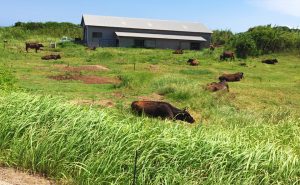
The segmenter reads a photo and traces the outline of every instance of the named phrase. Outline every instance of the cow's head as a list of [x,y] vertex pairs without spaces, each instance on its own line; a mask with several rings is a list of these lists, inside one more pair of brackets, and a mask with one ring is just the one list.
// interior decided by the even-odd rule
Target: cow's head
[[224,60],[224,55],[220,55],[220,60]]
[[175,118],[178,120],[184,121],[190,123],[194,123],[195,121],[193,117],[188,113],[186,109],[183,109],[182,111],[177,114]]
[[57,59],[61,59],[61,57],[58,53],[57,58]]
[[194,59],[190,59],[186,62],[189,63],[190,63],[194,61]]
[[240,72],[238,73],[241,79],[245,78],[244,77],[244,73],[242,72]]
[[42,44],[38,44],[38,47],[44,47],[44,45]]
[[278,63],[278,60],[277,59],[273,59],[274,64],[275,63]]

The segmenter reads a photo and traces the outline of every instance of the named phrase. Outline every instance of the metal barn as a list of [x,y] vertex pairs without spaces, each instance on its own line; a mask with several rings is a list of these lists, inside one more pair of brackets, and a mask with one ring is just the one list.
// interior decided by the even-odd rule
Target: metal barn
[[172,49],[176,49],[199,50],[209,46],[212,32],[207,27],[200,23],[182,22],[162,20],[156,20],[132,18],[114,17],[105,16],[83,15],[82,18],[81,24],[83,28],[83,40],[86,45],[90,47],[128,47],[151,48]]

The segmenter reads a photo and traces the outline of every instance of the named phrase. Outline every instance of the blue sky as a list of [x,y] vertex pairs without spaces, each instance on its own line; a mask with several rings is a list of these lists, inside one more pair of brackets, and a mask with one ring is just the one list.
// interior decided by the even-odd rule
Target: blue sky
[[79,24],[81,19],[81,14],[88,14],[112,16],[118,16],[142,18],[164,19],[175,20],[194,21],[203,23],[211,29],[230,29],[235,32],[245,31],[250,27],[258,25],[274,24],[300,28],[300,0],[104,0],[15,0],[2,0],[0,10],[0,26],[7,26],[12,25],[18,21],[28,22],[29,21],[39,21],[43,22],[48,21],[67,22],[71,22]]

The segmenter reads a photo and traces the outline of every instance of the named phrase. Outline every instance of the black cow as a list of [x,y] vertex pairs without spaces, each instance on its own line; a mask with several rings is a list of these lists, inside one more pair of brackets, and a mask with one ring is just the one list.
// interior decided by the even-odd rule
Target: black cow
[[39,43],[25,43],[26,47],[26,49],[27,53],[29,48],[34,49],[35,49],[36,53],[37,53],[38,50],[41,50],[41,47],[44,47],[44,45]]
[[263,60],[262,63],[269,64],[274,64],[278,63],[278,60],[276,59],[266,59],[268,60]]
[[50,54],[52,55],[47,55],[40,58],[43,60],[53,60],[51,59],[56,60],[61,59],[61,57],[58,53],[58,55],[56,55]]
[[147,101],[133,101],[131,105],[132,110],[136,112],[140,115],[143,113],[148,116],[153,117],[160,117],[164,119],[179,120],[184,121],[190,123],[194,123],[195,121],[191,115],[185,110],[181,110],[175,107],[170,104],[165,102]]
[[234,60],[235,59],[234,54],[234,52],[229,51],[225,51],[225,53],[224,51],[222,55],[220,55],[220,60],[226,60],[227,58],[231,58],[229,59]]

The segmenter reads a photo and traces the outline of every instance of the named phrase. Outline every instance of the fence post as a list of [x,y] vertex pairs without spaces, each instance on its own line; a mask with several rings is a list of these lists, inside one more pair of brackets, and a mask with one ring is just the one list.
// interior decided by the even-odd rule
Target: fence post
[[4,42],[4,50],[6,47],[6,45],[8,41],[6,40],[2,41]]

